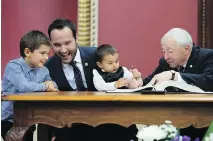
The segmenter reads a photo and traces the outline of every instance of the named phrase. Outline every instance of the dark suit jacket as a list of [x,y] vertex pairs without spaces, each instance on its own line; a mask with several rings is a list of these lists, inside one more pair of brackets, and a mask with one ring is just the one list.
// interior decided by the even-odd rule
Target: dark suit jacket
[[[73,89],[69,84],[69,83],[66,78],[66,77],[62,68],[62,64],[60,59],[55,55],[48,59],[48,60],[45,65],[48,69],[50,73],[50,77],[51,77],[53,81],[55,81],[58,86],[59,90],[62,91],[73,91]],[[92,91],[96,90],[93,83],[93,76],[92,71],[95,66],[95,52],[96,48],[94,47],[79,47],[80,54],[82,61],[84,71],[86,79],[88,90],[88,91]]]
[[[202,48],[198,47],[193,47],[192,50],[191,54],[187,63],[184,73],[180,73],[180,74],[184,81],[185,81],[189,84],[191,84],[197,86],[205,91],[213,91],[213,50],[209,49]],[[147,84],[154,76],[155,75],[164,71],[172,70],[176,70],[177,72],[177,69],[171,68],[164,58],[161,58],[158,66],[152,74],[145,79],[144,80],[144,84]]]

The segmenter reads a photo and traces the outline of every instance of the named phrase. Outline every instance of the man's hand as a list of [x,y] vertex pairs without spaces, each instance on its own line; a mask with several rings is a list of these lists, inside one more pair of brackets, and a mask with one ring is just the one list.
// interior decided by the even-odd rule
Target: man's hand
[[115,82],[115,88],[121,88],[119,87],[127,86],[129,81],[127,80],[129,79],[124,78],[120,78],[119,80]]
[[[163,72],[158,74],[153,77],[149,84],[154,85],[158,84],[165,81],[171,80],[172,76],[172,72],[170,71],[165,71]],[[175,73],[175,77],[174,80],[177,80],[177,76]]]
[[58,89],[54,88],[54,84],[53,81],[45,81],[44,83],[47,89],[45,90],[48,91],[55,92],[60,91]]

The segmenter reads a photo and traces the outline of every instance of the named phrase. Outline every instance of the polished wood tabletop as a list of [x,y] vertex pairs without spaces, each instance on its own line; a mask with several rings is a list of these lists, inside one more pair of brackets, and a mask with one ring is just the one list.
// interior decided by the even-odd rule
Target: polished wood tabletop
[[2,100],[21,101],[121,101],[150,102],[213,102],[213,94],[199,94],[193,93],[189,94],[181,93],[169,94],[161,95],[151,94],[131,93],[115,93],[95,92],[78,92],[75,91],[71,92],[37,92],[18,94],[1,95]]

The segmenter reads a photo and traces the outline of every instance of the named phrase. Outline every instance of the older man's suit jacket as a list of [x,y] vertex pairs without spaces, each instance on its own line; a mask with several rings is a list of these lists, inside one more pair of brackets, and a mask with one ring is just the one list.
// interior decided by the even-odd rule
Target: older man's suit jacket
[[[184,81],[185,81],[189,84],[191,84],[197,86],[205,91],[213,91],[213,50],[209,49],[202,48],[198,47],[193,47],[192,50],[191,54],[188,60],[187,64],[183,73],[180,72],[180,74]],[[158,66],[152,74],[145,79],[144,80],[144,84],[147,84],[154,76],[155,75],[164,71],[173,70],[179,71],[178,70],[178,69],[171,68],[164,58],[161,58]]]
[[[48,69],[50,73],[50,77],[51,77],[53,81],[55,81],[58,86],[58,89],[61,91],[73,91],[73,89],[70,85],[65,75],[62,67],[62,63],[60,59],[55,55],[48,59],[48,60],[46,64],[45,65]],[[88,91],[92,91],[96,90],[93,83],[93,76],[92,71],[95,66],[95,52],[96,48],[94,47],[78,47],[79,49],[85,75],[88,89]]]

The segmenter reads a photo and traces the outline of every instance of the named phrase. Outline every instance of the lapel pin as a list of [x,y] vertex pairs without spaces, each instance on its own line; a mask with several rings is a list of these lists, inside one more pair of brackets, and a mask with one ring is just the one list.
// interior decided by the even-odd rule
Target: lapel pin
[[191,68],[194,66],[190,65],[190,69]]
[[88,63],[85,63],[85,66],[88,66]]

